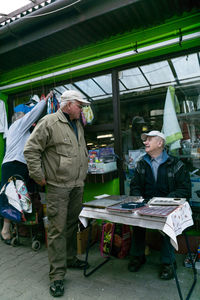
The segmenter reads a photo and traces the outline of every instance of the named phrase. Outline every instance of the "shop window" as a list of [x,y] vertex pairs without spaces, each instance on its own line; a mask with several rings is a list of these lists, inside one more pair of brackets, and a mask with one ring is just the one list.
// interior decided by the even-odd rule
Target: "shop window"
[[[185,162],[191,174],[191,178],[195,177],[195,182],[199,180],[198,185],[200,191],[200,125],[199,121],[200,115],[200,57],[198,52],[191,54],[174,58],[169,58],[159,62],[119,71],[120,94],[121,116],[122,144],[125,170],[127,174],[126,193],[128,193],[129,182],[134,170],[135,165],[140,156],[145,153],[141,137],[142,132],[147,132],[153,130],[157,130],[161,131],[165,130],[166,106],[168,88],[174,90],[175,95],[172,101],[172,105],[181,134],[181,138],[177,141],[177,145],[172,147],[172,143],[168,143],[167,150],[170,154],[177,156]],[[175,128],[172,114],[169,119],[168,127]],[[193,193],[193,197],[197,199],[198,195]]]

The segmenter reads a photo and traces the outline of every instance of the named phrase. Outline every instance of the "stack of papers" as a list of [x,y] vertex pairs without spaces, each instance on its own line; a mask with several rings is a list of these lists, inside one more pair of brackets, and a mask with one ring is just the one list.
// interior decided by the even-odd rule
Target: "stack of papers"
[[178,206],[183,204],[187,201],[186,200],[185,198],[172,198],[158,197],[154,197],[148,201],[148,205],[151,206],[153,205],[158,206]]

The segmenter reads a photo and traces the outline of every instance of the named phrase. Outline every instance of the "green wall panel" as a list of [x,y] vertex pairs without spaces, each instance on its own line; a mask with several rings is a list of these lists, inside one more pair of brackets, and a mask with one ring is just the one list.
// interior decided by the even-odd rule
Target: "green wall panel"
[[102,194],[117,195],[119,195],[120,194],[119,189],[119,179],[117,178],[110,181],[103,183],[86,183],[85,185],[83,198],[83,202],[87,202],[95,199],[94,198],[94,197]]

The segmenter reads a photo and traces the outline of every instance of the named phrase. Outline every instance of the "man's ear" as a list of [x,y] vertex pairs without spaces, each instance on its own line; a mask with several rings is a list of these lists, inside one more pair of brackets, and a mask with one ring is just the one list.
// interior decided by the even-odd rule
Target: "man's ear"
[[159,148],[163,147],[163,143],[160,139],[158,142],[158,144]]

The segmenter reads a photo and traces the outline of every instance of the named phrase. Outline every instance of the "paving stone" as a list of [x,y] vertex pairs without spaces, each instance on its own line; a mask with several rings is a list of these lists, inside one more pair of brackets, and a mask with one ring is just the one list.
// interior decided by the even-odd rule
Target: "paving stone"
[[[68,269],[65,280],[65,295],[60,299],[75,300],[142,300],[146,299],[151,300],[180,300],[175,282],[175,280],[163,281],[158,278],[159,264],[159,251],[152,250],[150,255],[147,258],[147,262],[138,273],[130,273],[127,268],[128,262],[127,258],[121,260],[113,258],[101,268],[87,278],[83,276],[83,271]],[[53,299],[49,292],[49,286],[48,273],[49,269],[47,251],[46,247],[43,245],[39,251],[35,252],[25,245],[21,245],[17,247],[7,246],[0,240],[0,300],[48,300]],[[178,254],[176,255],[178,267],[177,272],[184,300],[192,283],[193,277],[192,270],[184,267],[183,264],[184,255]],[[98,245],[91,248],[89,257],[89,261],[92,267],[103,260],[100,254]],[[198,273],[197,278],[197,284],[189,300],[198,300],[200,293],[200,276]],[[84,254],[79,258],[84,259]]]

